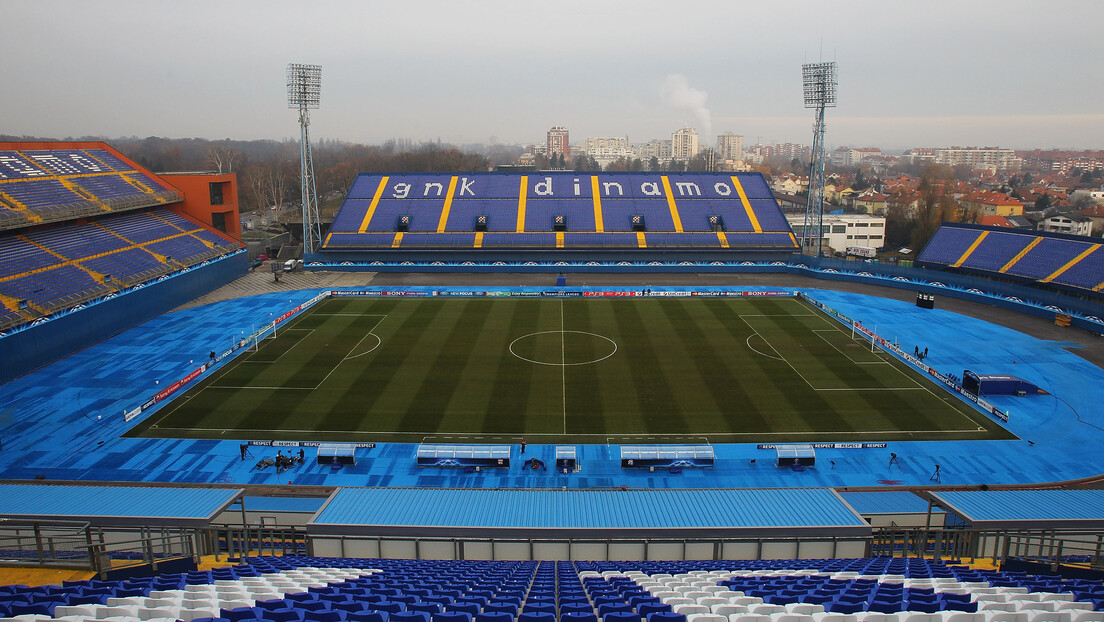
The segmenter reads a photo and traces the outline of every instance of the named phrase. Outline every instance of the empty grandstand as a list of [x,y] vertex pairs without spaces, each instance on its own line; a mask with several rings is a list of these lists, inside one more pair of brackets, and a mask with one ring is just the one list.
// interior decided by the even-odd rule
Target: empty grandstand
[[1085,296],[1102,297],[1101,293],[1104,288],[1104,244],[1096,239],[1079,236],[1031,231],[1010,230],[1006,228],[952,223],[943,223],[918,257],[916,265],[927,268],[971,273],[1026,283],[1045,285]]
[[[195,174],[173,177],[196,190],[186,194],[170,183],[136,165],[104,143],[0,143],[0,257],[0,330],[11,334],[4,344],[26,339],[39,344],[35,351],[16,358],[20,362],[5,367],[4,379],[103,336],[97,333],[113,323],[121,329],[150,316],[156,306],[163,312],[200,290],[182,286],[185,281],[206,280],[193,274],[175,284],[180,291],[144,313],[131,309],[112,320],[83,316],[85,327],[96,326],[96,331],[70,329],[65,339],[19,335],[48,318],[62,316],[179,273],[191,272],[214,261],[240,253],[242,245],[234,236],[238,230],[236,193],[206,192],[209,186],[233,185],[232,176]],[[208,289],[228,280],[230,273],[218,267],[223,274],[206,285]]]
[[716,252],[731,258],[739,253],[788,253],[797,249],[793,234],[761,174],[626,174],[586,175],[559,172],[528,175],[475,173],[462,175],[420,174],[360,175],[353,185],[315,261],[326,263],[381,257],[395,260],[410,250],[410,255],[487,258],[492,250],[522,253],[528,257],[569,257],[574,250],[595,258],[595,252],[629,251],[637,257],[647,257],[647,253],[687,253],[700,258]]

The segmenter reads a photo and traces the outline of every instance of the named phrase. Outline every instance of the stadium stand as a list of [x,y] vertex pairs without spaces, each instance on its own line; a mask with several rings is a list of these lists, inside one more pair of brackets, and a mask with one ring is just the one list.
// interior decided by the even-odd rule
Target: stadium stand
[[938,230],[917,258],[917,265],[925,268],[959,270],[1001,278],[1008,278],[1038,284],[1052,284],[1058,288],[1092,294],[1104,290],[1104,255],[1100,251],[1101,243],[1091,238],[1043,232],[1011,230],[997,227],[944,223]]
[[236,566],[116,580],[65,581],[61,585],[0,587],[0,612],[6,616],[39,617],[69,620],[111,619],[120,622],[179,620],[375,622],[663,622],[957,622],[1101,622],[1104,588],[1099,580],[973,569],[924,559],[872,558],[739,561],[735,560],[622,562],[612,561],[456,561],[332,558],[287,555],[280,557],[249,557]]
[[[129,286],[237,250],[236,244],[165,208],[111,215],[89,222],[11,233],[0,236],[0,250],[8,257],[19,257],[18,261],[6,261],[0,268],[0,298],[6,301],[5,310],[18,311],[10,306],[24,300],[35,311],[45,314],[116,290],[116,286]],[[8,322],[16,321],[21,317],[17,312],[4,315]]]
[[431,174],[359,175],[333,224],[319,256],[361,249],[548,249],[610,249],[675,248],[794,251],[798,242],[761,174],[623,174],[589,175],[557,172],[528,175],[478,173],[459,175]]
[[181,194],[147,173],[139,170],[102,148],[74,149],[61,147],[48,149],[0,149],[0,223],[0,230],[34,224],[59,221],[80,217],[162,205],[180,200]]

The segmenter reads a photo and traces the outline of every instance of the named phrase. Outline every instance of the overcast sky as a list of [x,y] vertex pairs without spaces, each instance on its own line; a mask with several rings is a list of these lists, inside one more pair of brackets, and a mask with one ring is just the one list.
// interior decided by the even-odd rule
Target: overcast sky
[[297,115],[287,107],[285,73],[288,62],[323,65],[322,106],[312,114],[312,137],[375,143],[394,137],[453,142],[539,143],[551,125],[566,125],[575,144],[590,136],[628,136],[632,143],[670,136],[678,127],[695,126],[709,145],[724,130],[744,135],[746,146],[758,141],[811,143],[812,112],[802,106],[801,63],[832,59],[839,64],[838,106],[827,113],[827,145],[876,146],[897,150],[914,146],[981,146],[1104,149],[1104,1],[878,1],[696,2],[636,0],[387,1],[0,0],[0,85],[0,133],[54,137],[99,136],[150,136],[248,139],[297,137]]

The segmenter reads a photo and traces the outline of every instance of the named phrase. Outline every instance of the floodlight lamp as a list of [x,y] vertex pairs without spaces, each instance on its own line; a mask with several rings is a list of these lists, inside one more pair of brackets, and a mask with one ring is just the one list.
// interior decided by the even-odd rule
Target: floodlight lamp
[[292,63],[287,65],[287,76],[288,102],[289,108],[298,109],[318,109],[320,105],[321,77],[322,65],[296,64]]
[[835,107],[836,103],[836,95],[837,79],[836,72],[837,64],[833,62],[804,64],[802,68],[804,99],[805,108]]

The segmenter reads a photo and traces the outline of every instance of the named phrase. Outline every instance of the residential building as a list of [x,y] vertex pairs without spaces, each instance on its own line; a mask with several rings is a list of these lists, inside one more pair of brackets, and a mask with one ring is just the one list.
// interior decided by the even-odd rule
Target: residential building
[[564,156],[565,160],[569,159],[571,155],[570,152],[569,133],[567,129],[561,126],[556,126],[547,131],[546,142],[546,154],[550,157],[555,154],[559,154]]
[[1039,231],[1062,233],[1084,236],[1091,236],[1093,221],[1091,217],[1077,213],[1070,212],[1056,214],[1045,218],[1039,222]]
[[631,159],[636,157],[629,144],[627,137],[588,137],[584,144],[584,149],[587,156],[592,157],[603,166],[622,158]]
[[809,179],[807,176],[799,176],[792,173],[775,177],[771,183],[771,188],[774,192],[786,194],[795,195],[808,191]]
[[671,157],[676,160],[689,160],[698,154],[700,150],[699,138],[695,128],[682,128],[673,133],[672,138],[672,150]]
[[636,145],[632,149],[636,157],[641,159],[647,161],[654,157],[663,162],[672,158],[672,141],[668,140],[663,140],[653,139],[648,142]]
[[990,147],[979,148],[975,147],[952,147],[935,149],[934,160],[937,164],[949,166],[967,165],[972,169],[979,169],[990,167],[998,171],[1005,171],[1020,170],[1022,166],[1022,158],[1018,157],[1013,150]]
[[958,198],[959,203],[966,212],[975,212],[980,216],[992,215],[1007,216],[1022,216],[1024,211],[1023,201],[1001,193],[989,191],[977,191]]
[[840,147],[831,153],[831,163],[840,166],[853,166],[858,164],[865,160],[882,157],[883,155],[880,149],[872,147],[862,148]]
[[730,160],[737,161],[743,159],[743,136],[734,134],[730,132],[725,132],[717,137],[717,149],[718,157],[721,161]]
[[857,211],[864,213],[884,216],[886,212],[888,196],[878,192],[871,188],[867,188],[861,192],[848,198],[848,204]]

